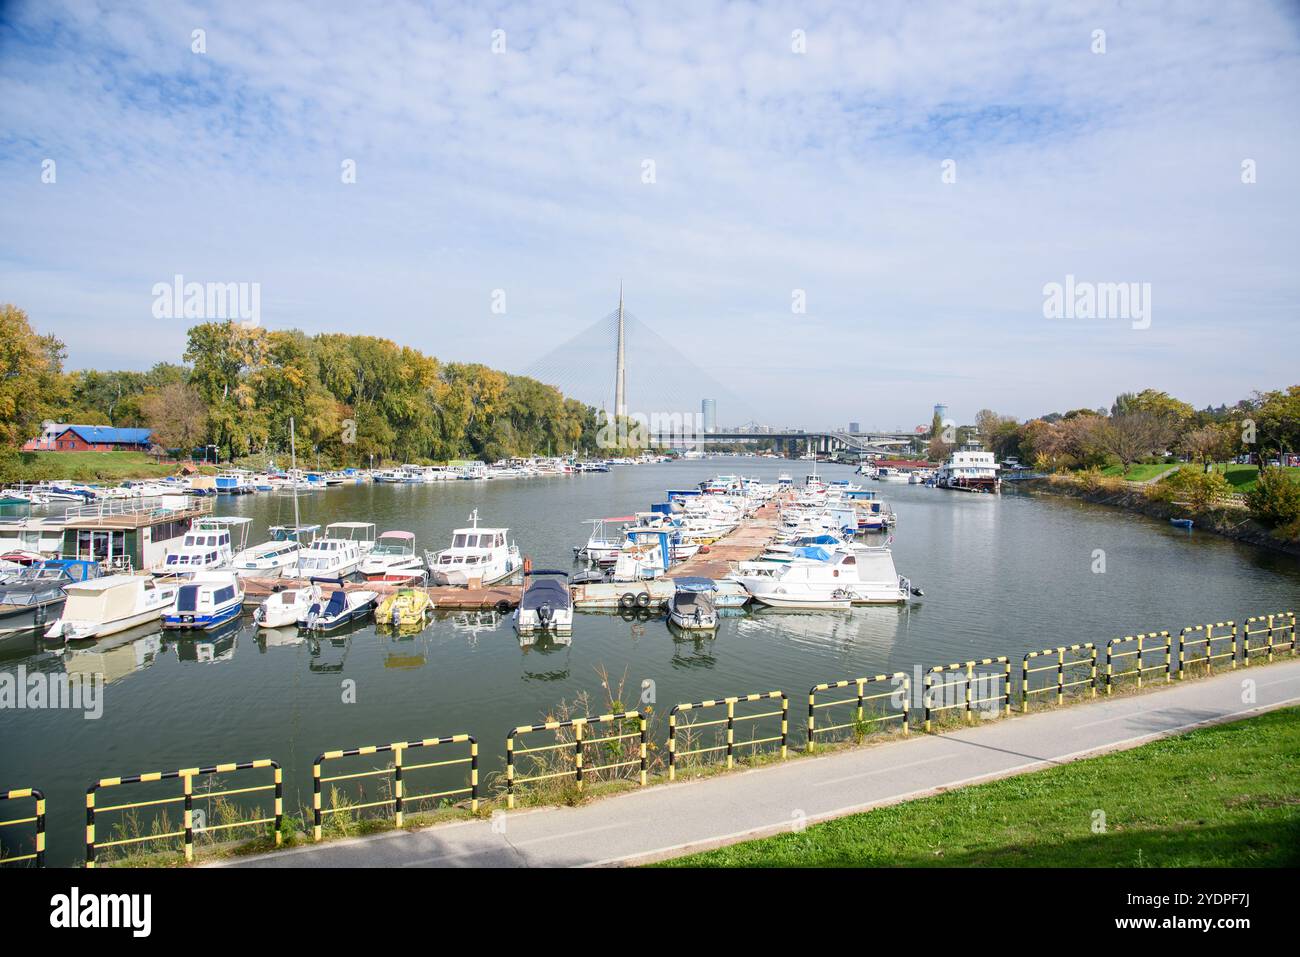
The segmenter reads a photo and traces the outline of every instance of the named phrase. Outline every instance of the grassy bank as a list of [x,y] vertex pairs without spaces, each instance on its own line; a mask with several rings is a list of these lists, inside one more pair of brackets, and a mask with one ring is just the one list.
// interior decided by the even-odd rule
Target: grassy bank
[[[668,862],[667,866],[1014,866],[1157,867],[1294,866],[1300,863],[1300,709],[1288,708],[1243,721],[1203,729],[1129,750],[884,808],[809,827],[806,831],[745,843]],[[1104,814],[1104,828],[1097,833],[1098,813]]]
[[174,463],[159,463],[147,454],[140,452],[71,452],[37,452],[21,453],[16,464],[15,475],[5,477],[9,482],[33,482],[49,480],[70,480],[86,482],[119,482],[129,479],[160,478],[176,474],[180,466]]

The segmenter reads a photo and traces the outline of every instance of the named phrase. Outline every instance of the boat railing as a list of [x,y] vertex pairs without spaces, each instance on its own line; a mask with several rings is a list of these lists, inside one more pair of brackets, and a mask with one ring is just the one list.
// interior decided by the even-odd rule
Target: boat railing
[[189,498],[184,508],[170,508],[159,505],[147,505],[143,501],[131,499],[104,499],[88,504],[68,507],[64,514],[65,520],[98,518],[123,517],[160,518],[172,515],[199,513],[201,514],[213,512],[213,501],[205,497]]

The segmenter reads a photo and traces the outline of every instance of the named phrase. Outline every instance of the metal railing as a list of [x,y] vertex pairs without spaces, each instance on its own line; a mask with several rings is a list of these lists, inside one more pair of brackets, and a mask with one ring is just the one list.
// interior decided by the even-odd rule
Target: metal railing
[[[1137,634],[1109,640],[1106,646],[1106,672],[1105,687],[1107,695],[1111,695],[1116,679],[1131,675],[1136,677],[1136,687],[1141,688],[1145,675],[1149,672],[1164,670],[1166,682],[1172,681],[1172,639],[1169,631],[1164,630]],[[1131,657],[1137,658],[1134,667],[1119,671],[1114,670],[1115,661]],[[1148,666],[1146,662],[1153,651],[1163,653],[1163,666]],[[1153,648],[1148,642],[1156,640],[1161,643]],[[1131,643],[1134,647],[1116,651]]]
[[[1293,656],[1296,652],[1296,617],[1294,613],[1285,612],[1247,618],[1243,627],[1242,638],[1242,660],[1244,665],[1250,665],[1252,652],[1251,638],[1263,634],[1265,641],[1263,648],[1268,662],[1272,662],[1276,650],[1283,648],[1290,650]],[[1279,635],[1285,636],[1281,643],[1277,639]]]
[[[1221,622],[1186,627],[1180,630],[1178,637],[1178,679],[1183,680],[1186,676],[1189,665],[1204,664],[1207,673],[1212,672],[1214,661],[1227,658],[1232,669],[1237,668],[1237,652],[1238,632],[1235,622],[1231,621]],[[1194,649],[1199,646],[1203,646],[1204,654],[1188,660],[1185,655],[1189,648]],[[1225,642],[1228,650],[1215,651],[1215,642]],[[1217,629],[1228,629],[1227,633],[1216,634]]]
[[[98,849],[172,839],[182,836],[185,860],[192,861],[195,831],[193,802],[195,797],[193,782],[195,777],[257,769],[273,768],[273,783],[229,790],[203,792],[197,796],[203,801],[271,790],[275,791],[273,815],[219,824],[204,824],[199,831],[206,833],[273,823],[275,844],[282,843],[281,825],[283,818],[282,773],[279,764],[267,758],[251,761],[99,779],[86,790],[86,868],[95,868]],[[96,841],[96,812],[126,811],[183,802],[183,829],[105,841]],[[123,804],[97,807],[96,798],[98,791],[119,786],[161,781],[179,778],[183,785],[183,795]]]
[[[675,705],[669,712],[669,779],[675,781],[677,758],[724,751],[727,769],[734,767],[734,755],[736,747],[755,748],[764,743],[780,742],[780,755],[783,760],[788,757],[788,698],[782,690]],[[683,726],[694,731],[707,727],[725,727],[725,743],[715,746],[678,751],[676,747],[677,740],[678,716],[687,712],[726,706],[726,716],[720,719],[696,722]],[[780,715],[780,734],[736,743],[734,734],[736,721],[754,721]],[[736,703],[778,699],[782,702],[780,710],[736,715],[735,710]]]
[[[544,780],[552,780],[571,776],[575,778],[577,789],[583,789],[585,772],[608,771],[639,764],[639,783],[644,787],[647,779],[647,745],[645,716],[636,710],[591,717],[583,717],[515,727],[506,738],[507,808],[514,808],[516,785]],[[559,771],[520,777],[516,775],[516,756],[559,752],[561,762],[567,756],[572,756],[573,766]],[[615,757],[621,757],[621,741],[639,737],[639,758],[596,765],[586,765],[584,761],[584,748],[599,744],[607,744]],[[573,740],[550,745],[525,748],[516,748],[516,738],[522,735],[546,731],[562,732],[570,729],[573,733]],[[583,733],[588,727],[633,722],[638,722],[638,730],[592,738],[584,738]]]
[[30,798],[35,801],[34,815],[0,821],[0,827],[34,824],[34,849],[32,853],[14,855],[9,857],[0,857],[0,865],[30,861],[34,861],[36,867],[44,867],[45,841],[46,801],[43,792],[35,788],[0,790],[0,800],[18,800]]
[[[849,728],[865,732],[867,726],[901,719],[901,730],[904,735],[908,733],[910,678],[905,672],[898,672],[891,675],[884,674],[822,683],[811,687],[808,698],[807,741],[808,751],[812,752],[816,745],[816,735]],[[827,709],[855,703],[854,720],[820,727],[816,726],[816,712],[820,709]],[[901,694],[901,701],[895,714],[886,712],[874,717],[866,717],[872,702],[884,699],[890,703]],[[856,690],[856,696],[820,702],[816,700],[816,694],[854,686]],[[893,685],[892,690],[869,694],[865,693],[867,685],[877,684],[890,681]]]
[[[1098,672],[1097,665],[1098,657],[1095,645],[1089,642],[1029,652],[1022,660],[1021,679],[1021,711],[1027,713],[1032,695],[1056,691],[1056,705],[1064,703],[1065,688],[1090,685],[1090,696],[1095,698]],[[1030,688],[1032,674],[1050,671],[1056,673],[1056,682],[1037,688]],[[1088,678],[1066,680],[1066,670],[1082,665],[1090,666]],[[1031,660],[1054,655],[1054,660],[1045,665],[1030,667]],[[1086,657],[1077,657],[1067,660],[1066,656],[1072,653],[1086,653]]]
[[[322,840],[322,825],[324,816],[376,807],[393,806],[396,827],[402,828],[407,804],[421,801],[447,798],[469,794],[472,814],[478,810],[478,747],[476,739],[470,734],[463,733],[450,736],[323,752],[313,763],[313,840]],[[322,807],[322,784],[348,780],[356,780],[379,776],[391,776],[394,797],[356,804],[346,803],[340,806]],[[420,794],[405,794],[405,772],[469,764],[468,786]],[[343,758],[392,753],[394,762],[388,767],[322,777],[322,767],[325,762]],[[403,751],[462,743],[470,745],[468,757],[412,764],[403,764]]]
[[[924,712],[924,729],[928,734],[932,729],[932,715],[957,708],[964,708],[966,724],[974,724],[974,706],[980,704],[999,703],[1002,714],[1011,715],[1011,665],[1008,656],[993,657],[932,667],[925,675],[922,692],[922,700]],[[993,679],[995,691],[998,676],[1003,680],[1003,692],[977,698],[973,696],[975,683]],[[936,705],[935,698],[937,688],[946,699],[950,690],[960,686],[964,687],[964,700]],[[977,673],[976,669],[991,665],[1001,665],[1000,671]],[[948,675],[956,675],[957,681],[946,680]]]

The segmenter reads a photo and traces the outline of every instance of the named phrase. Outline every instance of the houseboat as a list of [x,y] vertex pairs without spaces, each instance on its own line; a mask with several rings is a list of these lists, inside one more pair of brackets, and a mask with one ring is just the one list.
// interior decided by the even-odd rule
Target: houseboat
[[212,504],[210,499],[176,495],[156,500],[110,500],[68,508],[62,524],[62,534],[58,552],[60,558],[98,562],[103,570],[129,572],[139,569],[149,569],[163,564],[168,553],[179,548],[196,520],[211,518]]
[[938,487],[966,491],[995,493],[1000,491],[999,467],[993,453],[985,451],[977,444],[967,444],[952,453],[950,457],[935,474],[935,483]]

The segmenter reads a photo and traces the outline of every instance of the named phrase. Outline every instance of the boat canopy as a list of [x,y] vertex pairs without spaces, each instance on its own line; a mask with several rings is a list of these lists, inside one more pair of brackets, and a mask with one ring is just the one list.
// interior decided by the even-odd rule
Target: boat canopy
[[531,583],[521,599],[520,608],[534,610],[545,604],[556,606],[567,607],[570,599],[568,589],[565,582],[555,578],[536,579]]
[[690,592],[706,592],[716,590],[717,586],[715,580],[697,576],[688,576],[675,579],[675,586],[677,591]]
[[407,540],[414,540],[415,536],[412,532],[394,530],[381,533],[380,538],[389,538]]
[[823,548],[819,546],[807,546],[794,549],[793,554],[797,557],[824,562],[830,560],[831,554]]

